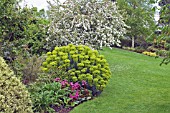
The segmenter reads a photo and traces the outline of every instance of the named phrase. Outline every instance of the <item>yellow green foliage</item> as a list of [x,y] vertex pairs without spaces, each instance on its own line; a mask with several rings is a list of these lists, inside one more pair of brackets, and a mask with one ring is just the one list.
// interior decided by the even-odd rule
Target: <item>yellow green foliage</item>
[[29,95],[28,91],[27,91],[25,86],[21,83],[19,79],[16,78],[12,70],[11,71],[1,56],[0,58],[0,112],[3,113],[33,113],[32,108],[32,103],[30,98]]
[[93,50],[87,46],[81,45],[75,45],[69,44],[68,46],[56,47],[55,48],[52,52],[47,52],[47,57],[45,62],[43,62],[42,69],[44,71],[48,73],[50,73],[56,69],[54,68],[61,68],[68,72],[70,74],[67,76],[62,76],[61,74],[60,78],[65,79],[67,78],[70,82],[71,81],[75,82],[85,80],[89,83],[90,86],[95,86],[99,89],[97,90],[103,90],[103,89],[106,85],[108,81],[111,76],[111,72],[108,64],[106,60],[103,55],[100,55],[97,50]]

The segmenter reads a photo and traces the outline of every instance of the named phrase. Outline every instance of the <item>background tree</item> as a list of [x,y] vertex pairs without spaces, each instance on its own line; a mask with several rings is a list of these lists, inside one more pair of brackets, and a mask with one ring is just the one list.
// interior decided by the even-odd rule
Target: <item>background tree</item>
[[161,38],[168,41],[170,44],[170,1],[168,0],[162,0],[159,2],[159,6],[161,6],[160,12],[160,16],[159,23],[158,27],[161,28],[161,32],[162,32]]
[[36,7],[34,7],[30,9],[28,8],[26,8],[28,13],[30,13],[31,18],[29,18],[27,28],[25,32],[26,36],[27,36],[25,40],[24,38],[24,45],[28,47],[29,51],[29,53],[33,54],[37,54],[41,55],[44,52],[46,52],[46,48],[45,50],[44,46],[46,42],[45,38],[46,39],[48,35],[48,33],[47,33],[49,21],[45,15],[46,15],[46,13],[44,9],[42,9],[38,11]]
[[125,22],[127,25],[131,27],[126,35],[126,36],[131,38],[132,42],[132,46],[134,49],[135,43],[135,39],[140,38],[144,38],[144,39],[150,35],[154,30],[155,26],[154,19],[154,11],[152,9],[150,0],[117,0],[117,4],[119,7],[119,9],[126,11],[127,15],[124,16],[128,19]]
[[46,32],[47,30],[42,27],[48,24],[48,21],[43,17],[45,13],[43,10],[42,10],[38,12],[36,8],[28,9],[30,8],[24,7],[22,10],[19,5],[18,5],[21,0],[2,0],[0,3],[0,32],[0,53],[5,59],[12,60],[17,55],[21,53],[26,50],[29,53],[33,54],[38,53],[38,54],[42,52],[39,51],[42,50],[42,46],[44,45],[46,36]]
[[49,18],[51,21],[50,27],[49,29],[50,35],[48,39],[48,44],[46,47],[51,50],[53,48],[58,45],[58,46],[69,43],[78,44],[85,44],[90,46],[94,48],[98,48],[98,47],[103,45],[108,46],[110,46],[110,44],[114,44],[118,45],[119,43],[119,39],[124,36],[125,32],[126,34],[126,29],[128,26],[124,23],[124,19],[119,12],[117,8],[115,3],[109,0],[104,0],[100,1],[96,0],[71,0],[73,1],[68,0],[63,4],[59,4],[61,3],[57,0],[55,5],[49,2],[50,7],[49,14]]
[[169,53],[166,58],[165,57],[161,64],[168,64],[170,61],[170,1],[168,0],[161,0],[159,3],[160,7],[161,5],[160,14],[160,18],[158,27],[161,31],[161,35],[158,37],[160,41],[161,40],[166,40],[166,44],[167,48],[169,51]]

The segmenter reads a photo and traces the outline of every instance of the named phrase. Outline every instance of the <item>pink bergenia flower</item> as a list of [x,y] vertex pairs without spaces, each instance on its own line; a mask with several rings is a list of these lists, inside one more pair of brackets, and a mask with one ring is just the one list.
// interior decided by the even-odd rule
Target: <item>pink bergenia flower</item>
[[63,87],[65,87],[68,83],[68,81],[66,80],[65,80],[61,81],[62,88]]
[[61,79],[57,77],[57,78],[54,79],[54,81],[59,82]]
[[70,86],[72,87],[74,85],[73,82],[70,82]]
[[80,87],[80,85],[77,81],[74,85],[76,89],[79,89]]
[[79,91],[76,91],[75,98],[76,99],[78,99],[79,95]]
[[80,89],[80,84],[77,82],[74,84],[71,82],[70,81],[71,90],[75,90]]
[[75,95],[70,94],[70,98],[77,100],[79,96],[79,91],[76,91]]
[[76,92],[75,96],[78,97],[79,97],[79,91],[76,91]]
[[74,97],[71,93],[69,97],[73,99]]
[[84,80],[82,80],[82,86],[88,85],[86,84],[88,83]]

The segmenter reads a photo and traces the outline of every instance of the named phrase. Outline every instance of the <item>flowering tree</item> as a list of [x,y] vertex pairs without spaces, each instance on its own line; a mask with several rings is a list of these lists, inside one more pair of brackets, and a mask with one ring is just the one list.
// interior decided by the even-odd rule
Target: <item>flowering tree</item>
[[126,29],[128,26],[124,23],[124,19],[123,18],[117,9],[116,4],[113,2],[109,0],[67,0],[66,2],[62,4],[58,1],[54,2],[57,4],[52,4],[49,2],[50,7],[49,8],[49,17],[51,20],[51,22],[49,30],[50,35],[48,38],[47,48],[50,49],[54,48],[56,45],[59,46],[63,44],[71,43],[76,44],[85,44],[94,48],[98,48],[103,46],[109,46],[112,44],[119,45],[120,43],[119,39],[126,33]]

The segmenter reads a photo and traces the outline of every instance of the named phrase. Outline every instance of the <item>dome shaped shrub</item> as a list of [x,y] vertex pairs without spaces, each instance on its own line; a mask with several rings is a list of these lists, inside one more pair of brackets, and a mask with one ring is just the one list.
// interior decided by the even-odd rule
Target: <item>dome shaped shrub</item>
[[10,70],[5,62],[1,56],[0,58],[0,112],[3,113],[33,113],[32,110],[32,105],[31,100],[30,100],[28,91],[27,91],[25,86],[15,77],[12,70]]
[[68,81],[78,82],[83,80],[87,81],[90,87],[94,86],[97,90],[102,91],[105,86],[106,88],[106,85],[111,75],[111,72],[108,64],[106,60],[103,55],[100,55],[97,50],[93,50],[88,47],[89,46],[79,45],[75,46],[75,45],[70,44],[67,46],[55,47],[55,49],[51,52],[47,52],[47,57],[45,62],[43,62],[42,66],[43,71],[45,71],[49,73],[53,71],[55,71],[56,68],[61,68],[68,72],[68,75],[66,76],[59,76],[60,78],[70,80]]

